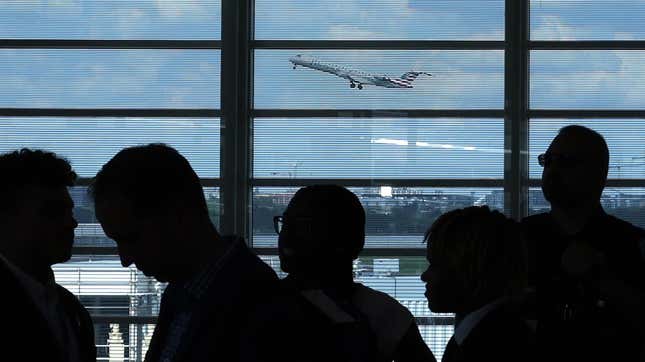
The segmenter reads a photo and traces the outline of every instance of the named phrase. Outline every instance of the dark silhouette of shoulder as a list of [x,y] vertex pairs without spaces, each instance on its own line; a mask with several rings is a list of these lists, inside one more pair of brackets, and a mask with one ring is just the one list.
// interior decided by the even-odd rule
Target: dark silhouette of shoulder
[[[0,298],[0,318],[3,322],[2,328],[0,332],[0,348],[3,352],[2,360],[13,361],[43,361],[66,362],[57,345],[47,322],[28,293],[4,263],[0,262],[0,285],[2,289],[2,298]],[[96,361],[96,350],[94,338],[94,328],[89,314],[73,294],[58,284],[56,288],[62,305],[71,321],[72,328],[79,338],[79,348],[81,361]]]
[[447,361],[444,357],[444,362],[490,361],[505,362],[530,361],[537,361],[537,355],[536,334],[526,321],[519,316],[512,307],[499,307],[487,314],[471,331],[458,348],[458,352],[449,354],[453,357]]
[[[210,361],[214,360],[235,361],[240,360],[240,339],[246,327],[244,320],[257,309],[259,304],[275,291],[278,279],[275,272],[246,246],[242,239],[234,240],[236,250],[218,272],[215,280],[207,289],[194,310],[187,329],[187,333],[177,351],[174,359],[185,361]],[[145,360],[154,361],[158,360],[169,328],[174,315],[173,310],[161,308],[157,330],[158,338],[153,338]]]

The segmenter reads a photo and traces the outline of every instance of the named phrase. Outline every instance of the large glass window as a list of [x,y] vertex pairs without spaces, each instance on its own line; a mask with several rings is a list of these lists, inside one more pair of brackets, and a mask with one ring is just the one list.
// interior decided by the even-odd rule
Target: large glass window
[[202,180],[211,218],[219,228],[221,215],[220,158],[221,138],[220,134],[221,12],[222,6],[219,0],[193,1],[22,1],[8,0],[0,6],[0,35],[3,44],[0,50],[0,72],[3,82],[0,92],[0,153],[25,147],[52,151],[68,159],[79,176],[78,185],[69,189],[75,204],[74,215],[78,222],[72,260],[53,266],[57,282],[79,297],[94,319],[98,360],[123,361],[142,361],[152,336],[164,285],[145,276],[134,267],[122,267],[113,241],[106,237],[94,214],[94,208],[87,195],[87,186],[103,164],[124,147],[159,142],[176,147],[189,161]]
[[[272,217],[281,214],[298,187],[319,183],[341,183],[357,194],[367,212],[366,249],[354,265],[355,279],[396,298],[414,313],[424,338],[439,360],[453,330],[454,316],[429,312],[419,276],[425,267],[423,233],[440,214],[452,209],[485,204],[518,218],[550,209],[539,188],[541,170],[535,157],[546,149],[561,126],[582,123],[606,137],[611,153],[609,180],[601,201],[608,212],[645,228],[645,39],[642,23],[645,3],[635,0],[468,0],[448,1],[324,0],[316,1],[264,0],[144,1],[6,1],[0,6],[0,77],[0,153],[24,147],[48,149],[68,158],[79,175],[79,185],[70,189],[79,223],[72,261],[54,267],[58,281],[77,295],[95,317],[99,355],[101,359],[140,361],[146,353],[164,286],[119,263],[114,242],[103,234],[85,189],[101,166],[123,147],[154,142],[168,143],[187,157],[201,179],[214,225],[242,235],[281,276]],[[518,3],[529,6],[529,13],[520,16]],[[247,23],[239,21],[238,14],[248,14]],[[516,38],[528,30],[528,39]]]

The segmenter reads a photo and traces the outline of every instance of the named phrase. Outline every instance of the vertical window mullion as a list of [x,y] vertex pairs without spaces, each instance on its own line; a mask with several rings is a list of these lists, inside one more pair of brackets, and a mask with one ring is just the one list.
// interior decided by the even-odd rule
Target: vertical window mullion
[[505,174],[504,178],[505,190],[505,212],[514,218],[519,219],[527,214],[527,202],[528,190],[527,186],[528,174],[528,135],[529,63],[528,55],[529,31],[529,0],[507,0],[505,14],[505,39],[506,43],[505,58],[505,152]]

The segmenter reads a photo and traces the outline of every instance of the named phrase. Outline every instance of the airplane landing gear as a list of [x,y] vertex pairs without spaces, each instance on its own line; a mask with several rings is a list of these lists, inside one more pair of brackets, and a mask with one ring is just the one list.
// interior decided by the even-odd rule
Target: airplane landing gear
[[361,85],[359,82],[358,87],[359,90],[363,89],[362,83]]
[[355,88],[356,86],[356,84],[352,82],[350,84],[350,88]]
[[294,66],[291,68],[295,70],[297,67],[296,65],[292,65]]

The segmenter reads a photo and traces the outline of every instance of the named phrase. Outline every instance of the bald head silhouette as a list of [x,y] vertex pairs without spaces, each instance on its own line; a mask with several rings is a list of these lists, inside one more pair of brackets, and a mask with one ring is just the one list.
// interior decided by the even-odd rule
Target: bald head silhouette
[[586,127],[577,125],[571,125],[561,129],[545,153],[544,166],[542,177],[542,188],[545,198],[551,205],[565,209],[572,209],[591,206],[599,203],[601,195],[606,183],[609,166],[609,152],[607,144],[602,136],[595,131]]

